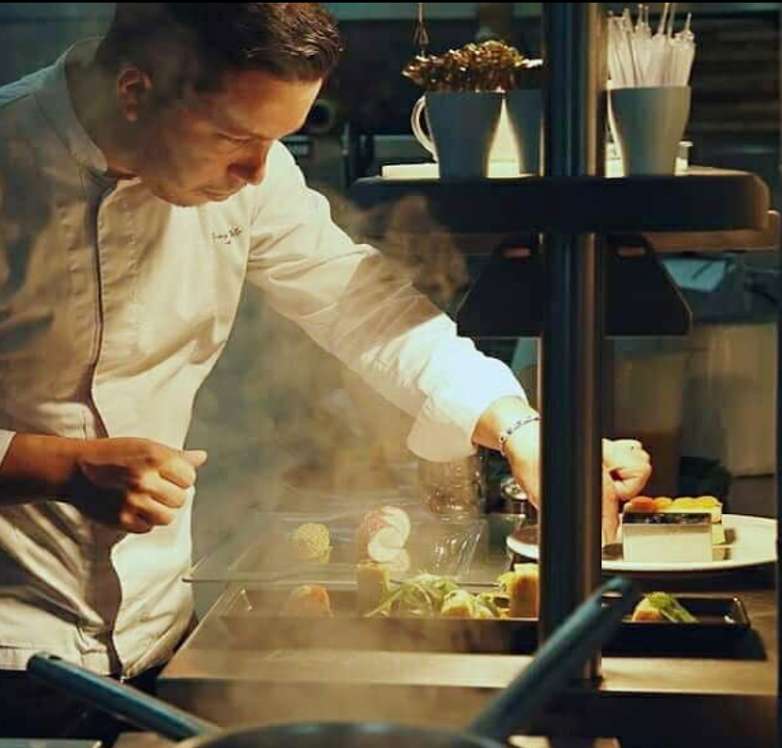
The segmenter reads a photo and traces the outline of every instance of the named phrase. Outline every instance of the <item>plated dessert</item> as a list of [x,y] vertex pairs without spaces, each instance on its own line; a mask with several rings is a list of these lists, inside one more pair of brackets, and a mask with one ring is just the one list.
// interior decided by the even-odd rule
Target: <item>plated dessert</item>
[[719,557],[719,549],[715,554],[715,546],[722,546],[726,541],[722,520],[722,504],[713,496],[696,497],[682,497],[674,499],[667,497],[637,497],[626,504],[621,517],[621,534],[623,558],[630,562],[709,562]]

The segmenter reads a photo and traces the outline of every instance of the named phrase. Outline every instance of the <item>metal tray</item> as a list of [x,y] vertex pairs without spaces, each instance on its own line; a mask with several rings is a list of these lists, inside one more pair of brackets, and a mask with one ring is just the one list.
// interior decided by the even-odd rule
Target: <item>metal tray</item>
[[[222,622],[232,646],[251,649],[306,648],[331,649],[376,649],[380,650],[499,654],[531,654],[537,645],[537,619],[514,619],[482,620],[446,618],[361,618],[356,615],[355,589],[330,588],[330,595],[335,617],[313,619],[285,617],[277,615],[291,588],[288,583],[266,588],[237,587],[227,592],[216,606],[216,616]],[[608,655],[679,656],[702,656],[743,659],[742,642],[750,632],[750,623],[745,607],[739,598],[677,595],[677,599],[700,620],[696,624],[649,623],[625,621],[604,651]]]

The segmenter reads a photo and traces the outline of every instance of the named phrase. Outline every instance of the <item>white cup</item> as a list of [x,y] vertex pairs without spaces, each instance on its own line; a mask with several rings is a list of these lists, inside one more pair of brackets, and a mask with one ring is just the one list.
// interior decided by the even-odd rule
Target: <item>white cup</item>
[[[411,128],[417,140],[437,160],[441,179],[460,179],[479,178],[487,176],[489,155],[499,121],[503,95],[495,92],[428,92],[415,103],[411,115]],[[431,137],[424,132],[421,123],[421,114],[425,114]]]
[[540,170],[542,115],[543,98],[541,89],[517,89],[506,92],[506,105],[511,126],[517,146],[519,167],[520,173],[524,173],[537,175]]
[[689,117],[691,90],[686,86],[663,86],[613,89],[608,92],[610,123],[614,140],[621,154],[624,175],[674,175],[676,166],[677,152]]

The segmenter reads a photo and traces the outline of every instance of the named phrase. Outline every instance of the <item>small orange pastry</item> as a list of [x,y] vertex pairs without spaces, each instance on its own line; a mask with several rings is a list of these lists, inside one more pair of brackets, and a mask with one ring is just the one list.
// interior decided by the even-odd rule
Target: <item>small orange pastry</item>
[[625,513],[630,512],[638,512],[651,513],[655,511],[655,503],[653,498],[644,496],[638,496],[626,503],[623,510]]

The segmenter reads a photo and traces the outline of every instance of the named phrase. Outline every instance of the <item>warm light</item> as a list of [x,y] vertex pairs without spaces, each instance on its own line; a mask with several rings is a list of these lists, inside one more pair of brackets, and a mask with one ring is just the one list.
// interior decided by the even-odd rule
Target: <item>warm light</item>
[[488,177],[514,177],[519,175],[519,166],[518,153],[507,112],[506,103],[503,101],[497,132],[490,152],[488,172]]

